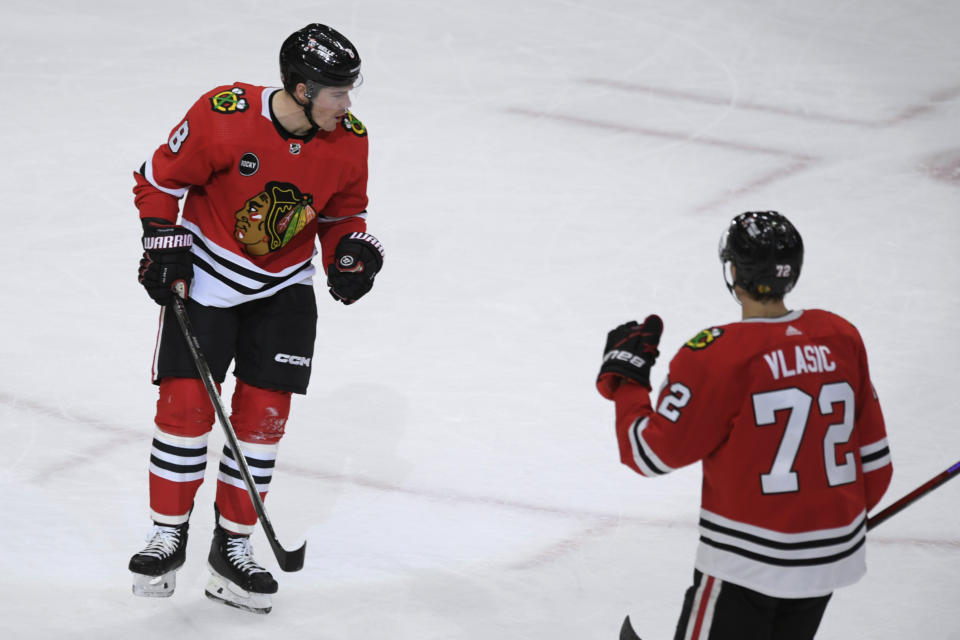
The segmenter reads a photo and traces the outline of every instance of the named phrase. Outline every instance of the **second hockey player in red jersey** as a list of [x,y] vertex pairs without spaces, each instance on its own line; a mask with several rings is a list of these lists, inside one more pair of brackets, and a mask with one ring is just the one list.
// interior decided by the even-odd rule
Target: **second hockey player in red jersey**
[[616,434],[622,463],[646,477],[661,476],[686,465],[702,460],[703,474],[699,548],[696,554],[694,584],[687,593],[675,638],[694,640],[757,638],[800,640],[813,638],[833,589],[854,583],[865,574],[866,513],[878,503],[891,480],[892,468],[880,406],[870,379],[866,352],[858,331],[845,319],[823,310],[788,310],[782,298],[797,282],[803,259],[802,238],[790,222],[777,212],[749,212],[734,218],[719,248],[729,287],[741,304],[743,321],[704,329],[685,343],[671,361],[667,378],[654,404],[650,397],[650,375],[663,327],[658,315],[621,325],[609,333],[597,386],[602,395],[616,402]]
[[[135,173],[135,201],[143,227],[143,250],[138,279],[157,303],[164,306],[152,374],[159,391],[149,469],[150,507],[153,524],[146,547],[130,559],[136,595],[163,597],[173,594],[176,571],[184,562],[189,519],[207,464],[207,439],[216,414],[168,304],[181,284],[188,290],[186,309],[215,380],[222,383],[232,361],[236,379],[231,418],[241,450],[262,498],[268,492],[293,393],[304,394],[309,382],[318,314],[312,283],[319,261],[332,297],[350,305],[370,291],[384,260],[383,246],[366,231],[368,143],[366,127],[350,112],[350,93],[360,76],[360,57],[352,43],[335,29],[312,23],[288,36],[280,48],[281,89],[237,82],[215,88],[198,99],[162,144]],[[215,505],[216,523],[208,560],[211,576],[206,590],[207,596],[256,613],[269,613],[277,582],[254,558],[248,538],[258,520],[232,449],[226,445],[220,456]]]

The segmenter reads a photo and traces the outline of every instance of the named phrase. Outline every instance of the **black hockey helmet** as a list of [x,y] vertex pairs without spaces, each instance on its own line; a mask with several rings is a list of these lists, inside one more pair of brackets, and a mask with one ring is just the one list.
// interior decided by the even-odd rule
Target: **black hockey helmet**
[[307,96],[312,98],[317,88],[325,86],[335,87],[346,86],[357,83],[360,73],[361,60],[355,47],[347,38],[333,28],[317,23],[311,23],[290,35],[282,44],[279,56],[280,70],[283,87],[292,94],[298,82],[307,84]]
[[802,267],[804,249],[800,234],[787,218],[775,211],[744,212],[733,219],[720,240],[719,256],[724,268],[724,276],[728,289],[732,292],[735,285],[740,286],[756,299],[780,299],[793,288],[797,281]]

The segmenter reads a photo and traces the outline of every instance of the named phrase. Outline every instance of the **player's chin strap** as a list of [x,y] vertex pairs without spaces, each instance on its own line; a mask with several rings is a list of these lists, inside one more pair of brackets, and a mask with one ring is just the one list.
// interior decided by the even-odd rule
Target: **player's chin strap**
[[316,132],[320,129],[319,125],[315,122],[312,116],[311,111],[312,100],[308,98],[307,103],[301,103],[295,94],[289,91],[287,91],[292,98],[302,109],[311,127],[311,128],[308,134],[312,134]]

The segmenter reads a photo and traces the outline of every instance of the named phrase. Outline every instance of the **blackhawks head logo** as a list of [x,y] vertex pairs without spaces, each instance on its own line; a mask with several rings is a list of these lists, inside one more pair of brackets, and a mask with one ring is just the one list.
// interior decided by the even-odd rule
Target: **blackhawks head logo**
[[255,256],[261,256],[285,246],[292,238],[306,227],[317,215],[311,205],[313,197],[309,194],[303,194],[294,184],[271,181],[266,184],[264,190],[248,199],[242,208],[235,213],[236,222],[233,236],[241,243],[248,254]]

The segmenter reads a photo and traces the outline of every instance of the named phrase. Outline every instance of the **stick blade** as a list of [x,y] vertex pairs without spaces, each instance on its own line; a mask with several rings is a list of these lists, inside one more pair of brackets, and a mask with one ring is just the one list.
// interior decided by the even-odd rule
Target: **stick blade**
[[626,616],[621,629],[620,634],[620,640],[641,640],[634,630],[631,624],[629,616]]
[[285,572],[295,572],[301,570],[304,564],[306,543],[305,541],[301,547],[292,551],[288,551],[281,548],[275,549],[275,554],[279,567]]

